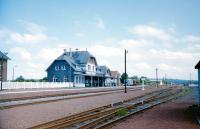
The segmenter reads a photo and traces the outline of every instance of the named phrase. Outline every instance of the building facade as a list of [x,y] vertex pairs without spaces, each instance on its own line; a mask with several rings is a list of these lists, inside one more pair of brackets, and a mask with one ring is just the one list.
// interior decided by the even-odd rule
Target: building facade
[[10,58],[0,51],[0,81],[4,82],[7,81],[7,62]]
[[200,107],[200,61],[196,64],[195,69],[198,69],[198,99],[199,97],[198,101],[198,104]]
[[120,73],[117,71],[111,71],[112,87],[113,86],[120,86],[121,85],[120,80]]
[[64,53],[52,62],[52,63],[47,69],[47,78],[49,82],[73,82],[73,86],[83,85],[87,87],[91,87],[92,86],[96,87],[103,86],[112,86],[111,81],[112,77],[111,76],[111,72],[109,68],[105,66],[99,66],[97,63],[96,59],[92,54],[87,51],[80,51],[76,50],[78,51],[70,51],[68,52],[64,51]]

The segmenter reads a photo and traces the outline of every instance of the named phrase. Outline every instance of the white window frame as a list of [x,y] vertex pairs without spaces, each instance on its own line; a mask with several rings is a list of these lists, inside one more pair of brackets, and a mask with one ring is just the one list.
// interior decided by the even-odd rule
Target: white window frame
[[57,82],[58,79],[54,76],[53,77],[53,82]]
[[63,78],[63,82],[67,82],[68,80],[67,76],[64,76]]

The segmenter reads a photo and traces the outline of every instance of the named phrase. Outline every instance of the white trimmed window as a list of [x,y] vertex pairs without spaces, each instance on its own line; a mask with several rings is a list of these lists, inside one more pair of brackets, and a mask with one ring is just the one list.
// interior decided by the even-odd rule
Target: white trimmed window
[[66,82],[67,82],[67,78],[68,77],[64,76],[63,81]]
[[54,75],[53,78],[53,82],[57,82],[58,80]]
[[88,65],[88,71],[91,71],[91,65]]

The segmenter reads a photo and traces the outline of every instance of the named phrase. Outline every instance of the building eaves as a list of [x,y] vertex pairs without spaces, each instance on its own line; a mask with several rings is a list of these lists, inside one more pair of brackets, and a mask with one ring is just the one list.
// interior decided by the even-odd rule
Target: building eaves
[[200,67],[200,61],[196,64],[195,69],[199,69]]

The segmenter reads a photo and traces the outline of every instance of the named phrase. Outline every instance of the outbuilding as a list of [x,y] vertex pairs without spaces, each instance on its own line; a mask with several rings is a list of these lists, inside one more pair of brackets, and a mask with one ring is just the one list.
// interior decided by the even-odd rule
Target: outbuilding
[[198,101],[199,103],[198,104],[200,105],[200,60],[195,67],[195,69],[198,69],[198,97],[199,97]]

